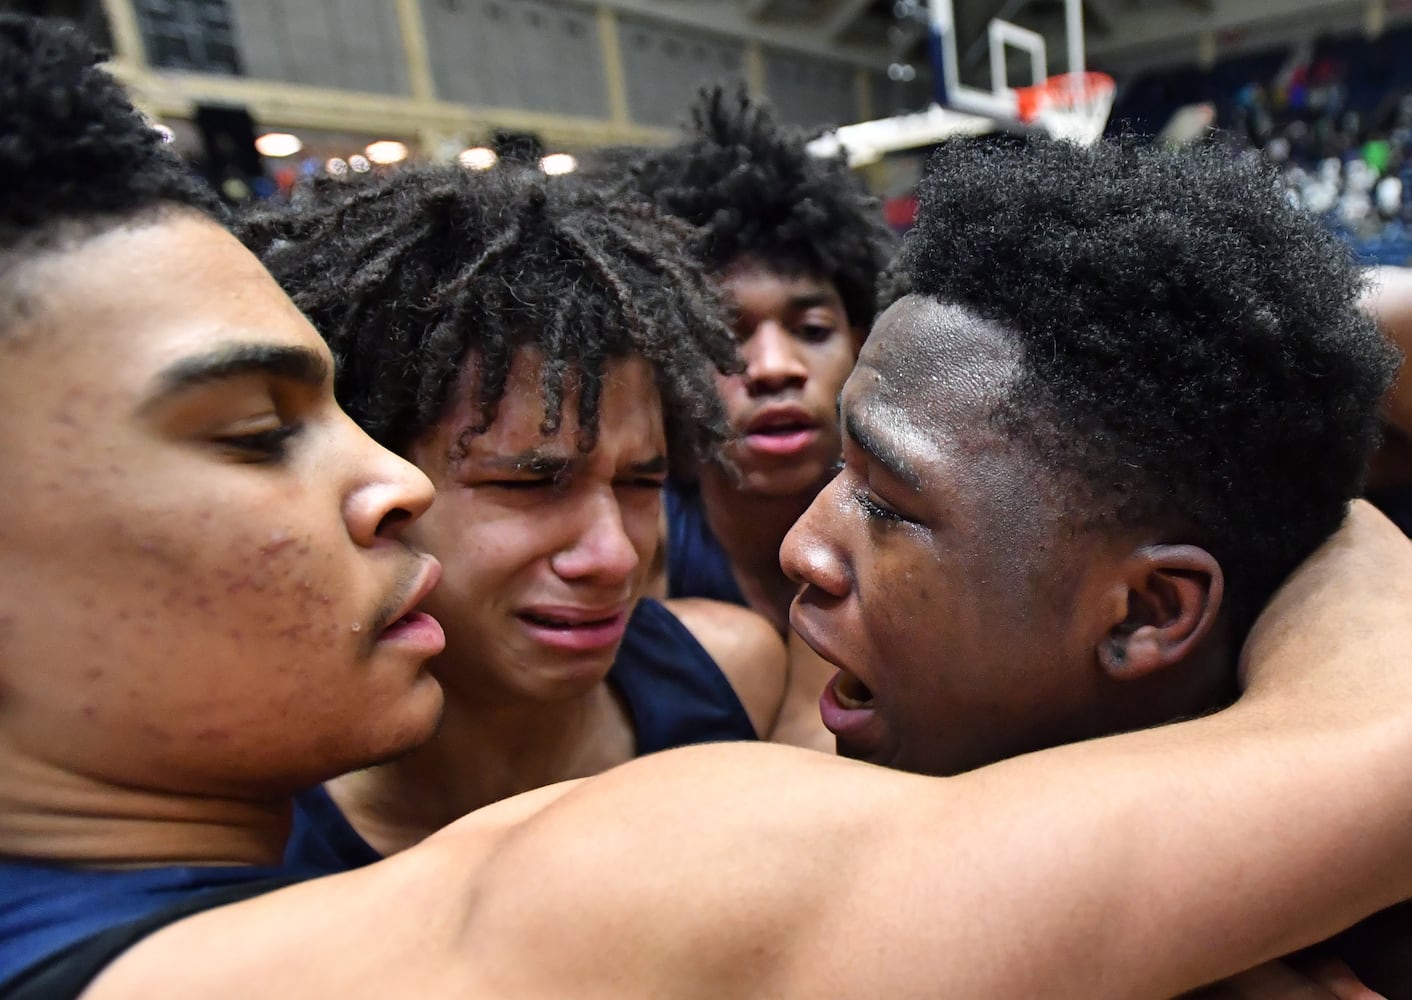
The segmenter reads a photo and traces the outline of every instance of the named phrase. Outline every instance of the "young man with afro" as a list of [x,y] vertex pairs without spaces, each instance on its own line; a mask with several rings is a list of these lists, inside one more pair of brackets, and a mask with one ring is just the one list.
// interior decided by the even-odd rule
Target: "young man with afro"
[[1022,143],[952,142],[934,155],[901,262],[912,291],[881,316],[841,397],[845,465],[786,538],[782,564],[803,585],[791,621],[809,645],[840,669],[822,699],[824,719],[844,756],[925,774],[953,774],[1038,749],[1209,713],[1236,696],[1238,653],[1258,612],[1292,571],[1339,527],[1378,440],[1379,405],[1396,369],[1397,355],[1360,306],[1361,276],[1341,242],[1287,200],[1277,178],[1220,154],[1103,143],[1092,148],[1036,139]]
[[[836,469],[840,451],[836,398],[876,315],[881,277],[895,250],[895,239],[884,223],[878,202],[868,196],[841,158],[818,158],[807,153],[804,133],[780,125],[766,105],[719,87],[700,95],[688,136],[672,147],[647,153],[628,166],[629,184],[664,212],[699,227],[705,263],[726,297],[745,370],[718,379],[733,437],[720,460],[699,464],[690,476],[673,479],[666,496],[664,588],[668,596],[704,596],[752,607],[785,633],[796,585],[781,572],[777,555],[784,535]],[[791,687],[780,725],[800,742],[832,750],[832,742],[817,726],[816,700],[829,673],[806,648],[796,644],[791,651]]]
[[422,605],[446,630],[446,649],[427,664],[447,696],[441,727],[420,749],[383,766],[351,773],[301,796],[289,857],[340,871],[407,847],[482,805],[542,786],[594,774],[639,755],[697,742],[769,737],[785,686],[785,646],[769,624],[748,609],[699,598],[660,602],[642,597],[656,546],[667,463],[709,458],[726,433],[712,373],[733,370],[738,360],[714,292],[695,266],[678,225],[580,186],[537,175],[418,167],[365,185],[332,184],[286,211],[259,213],[242,225],[244,238],[327,341],[337,364],[335,392],[340,403],[375,440],[417,465],[437,487],[435,505],[404,535],[443,565],[441,582]]
[[1375,513],[1360,507],[1271,604],[1245,646],[1246,690],[1233,706],[1208,718],[1034,755],[956,778],[925,778],[760,742],[681,748],[490,806],[384,861],[320,879],[280,866],[294,791],[410,750],[432,734],[442,707],[441,687],[421,665],[442,646],[434,618],[414,611],[436,580],[437,564],[405,543],[434,494],[422,473],[369,439],[336,405],[329,349],[259,264],[214,218],[212,204],[73,35],[23,18],[0,23],[0,400],[0,465],[0,887],[0,989],[10,998],[110,1000],[164,996],[677,997],[1170,996],[1317,939],[1412,892],[1411,683],[1403,655],[1412,638],[1412,545]]

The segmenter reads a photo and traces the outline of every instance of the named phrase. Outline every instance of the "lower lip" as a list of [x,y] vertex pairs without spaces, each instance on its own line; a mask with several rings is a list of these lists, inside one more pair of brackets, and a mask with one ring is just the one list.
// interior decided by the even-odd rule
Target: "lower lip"
[[834,690],[841,674],[837,674],[829,683],[820,698],[819,705],[822,720],[826,728],[839,737],[853,737],[859,735],[877,719],[877,712],[872,708],[849,708],[841,705]]
[[810,447],[819,437],[818,428],[808,428],[781,434],[747,433],[744,437],[744,443],[750,450],[764,454],[785,456],[793,455]]
[[379,643],[392,643],[414,649],[429,656],[439,654],[445,648],[445,636],[440,623],[434,618],[424,612],[413,612],[384,629],[378,639]]
[[585,624],[565,627],[554,627],[542,625],[523,617],[519,619],[529,635],[536,643],[555,650],[567,652],[594,652],[612,648],[621,642],[627,625],[627,614],[619,614],[612,618]]

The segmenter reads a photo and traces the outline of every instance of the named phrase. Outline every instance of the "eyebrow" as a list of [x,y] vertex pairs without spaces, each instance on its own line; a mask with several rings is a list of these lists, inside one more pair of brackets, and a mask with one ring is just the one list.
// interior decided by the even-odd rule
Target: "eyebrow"
[[[476,460],[490,471],[532,475],[558,479],[563,477],[581,462],[583,456],[567,457],[548,453],[540,449],[531,449],[514,454],[508,455],[495,455],[482,457]],[[667,473],[670,463],[665,455],[658,455],[653,458],[631,464],[628,471],[634,475],[653,475]]]
[[802,311],[812,308],[824,306],[833,306],[837,304],[837,296],[825,291],[820,291],[791,297],[789,301],[789,307],[794,310]]
[[331,378],[331,367],[323,355],[311,348],[268,344],[239,344],[220,348],[206,354],[182,359],[159,373],[156,379],[156,387],[143,405],[143,410],[170,397],[203,385],[253,374],[262,374],[316,388],[323,386]]
[[844,426],[849,437],[892,476],[919,491],[923,488],[920,476],[891,445],[874,434],[867,426],[860,422],[854,412],[844,413]]
[[509,473],[524,474],[554,478],[560,478],[573,464],[573,459],[553,454],[540,449],[529,449],[518,453],[503,455],[478,456],[474,459],[490,470]]

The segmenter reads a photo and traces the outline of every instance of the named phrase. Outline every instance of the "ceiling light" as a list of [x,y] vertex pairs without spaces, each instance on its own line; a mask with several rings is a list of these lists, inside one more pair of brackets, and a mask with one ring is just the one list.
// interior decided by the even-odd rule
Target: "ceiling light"
[[364,151],[368,160],[375,164],[384,165],[396,164],[406,159],[408,155],[408,148],[404,143],[393,140],[379,140],[368,145]]
[[554,176],[572,173],[577,167],[577,161],[572,155],[565,153],[555,153],[544,156],[540,161],[540,168],[547,175]]
[[462,150],[457,159],[461,166],[469,170],[475,170],[479,171],[491,169],[497,164],[499,158],[495,151],[487,147],[475,147]]
[[271,158],[280,158],[289,156],[299,152],[303,147],[302,141],[295,135],[289,133],[271,132],[259,136],[254,143],[256,150],[263,156]]

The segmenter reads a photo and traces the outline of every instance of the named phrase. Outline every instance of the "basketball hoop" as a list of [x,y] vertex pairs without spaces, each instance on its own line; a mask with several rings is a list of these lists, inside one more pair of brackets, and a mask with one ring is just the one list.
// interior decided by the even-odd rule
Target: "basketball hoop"
[[1115,96],[1115,80],[1107,74],[1091,71],[1053,76],[1039,84],[1015,89],[1017,101],[1017,116],[1024,123],[1041,125],[1052,137],[1086,145],[1095,142],[1102,135]]

